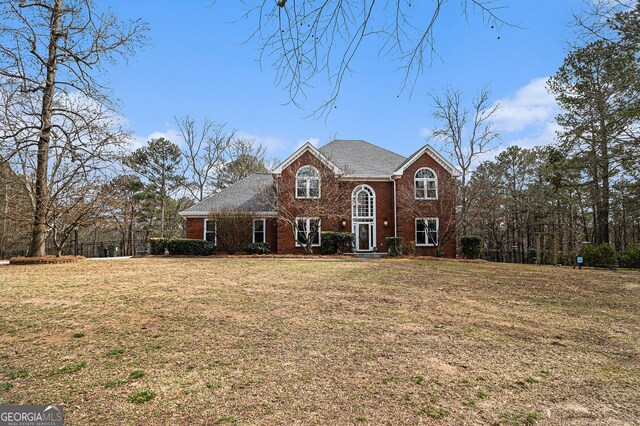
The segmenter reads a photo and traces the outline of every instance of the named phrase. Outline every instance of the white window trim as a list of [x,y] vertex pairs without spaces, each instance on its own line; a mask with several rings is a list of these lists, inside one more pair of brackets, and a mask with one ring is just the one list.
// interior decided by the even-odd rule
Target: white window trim
[[[302,165],[296,172],[295,181],[294,185],[295,197],[297,199],[321,199],[321,188],[322,184],[319,170],[315,167],[311,165]],[[311,178],[305,178],[306,182],[305,183],[305,192],[306,196],[298,196],[298,178],[299,180],[298,173],[304,168],[307,167],[314,169],[318,174],[318,196],[314,197],[310,196],[310,184]]]
[[262,230],[263,236],[263,241],[257,241],[260,243],[266,243],[266,219],[264,218],[253,219],[253,229],[252,242],[256,244],[255,235],[256,231],[255,226],[256,221],[262,221],[263,225],[263,232]]
[[214,222],[214,232],[213,230],[214,236],[214,245],[217,245],[217,223],[215,220],[211,219],[204,219],[204,223],[203,238],[206,242],[207,228],[207,222]]
[[[417,247],[437,247],[439,243],[439,218],[435,217],[427,217],[423,218],[416,218],[414,225],[414,232],[415,242]],[[418,244],[418,241],[417,234],[418,236],[417,223],[420,220],[425,222],[432,220],[436,220],[436,226],[437,244],[429,244],[428,239],[425,234],[425,244]]]
[[[417,200],[438,200],[438,176],[434,170],[428,167],[420,167],[414,175],[414,198]],[[432,180],[435,184],[435,197],[427,197],[427,182],[431,182]],[[425,169],[431,171],[435,177],[433,178],[416,178],[417,175],[420,171]],[[418,197],[417,192],[417,184],[418,180],[424,182],[424,191],[425,197]]]
[[[297,239],[298,229],[298,220],[302,220],[306,221],[306,229],[310,229],[310,221],[318,219],[319,218],[307,217],[299,217],[295,219],[295,231],[294,238],[296,247],[303,247],[303,245],[299,243]],[[312,247],[321,247],[321,235],[322,221],[323,220],[319,219],[319,224],[317,232],[318,232],[318,244],[312,244]]]
[[[355,245],[357,250],[359,251],[358,243],[359,237],[357,230],[359,224],[367,224],[371,225],[371,231],[369,249],[364,251],[373,251],[377,246],[376,237],[377,239],[377,211],[376,192],[370,185],[364,184],[356,186],[352,191],[351,197],[352,207],[351,211],[352,217],[352,231],[356,237]],[[357,202],[356,198],[358,193],[364,189],[370,189],[371,213],[372,215],[365,217],[356,216],[357,212],[356,204]]]

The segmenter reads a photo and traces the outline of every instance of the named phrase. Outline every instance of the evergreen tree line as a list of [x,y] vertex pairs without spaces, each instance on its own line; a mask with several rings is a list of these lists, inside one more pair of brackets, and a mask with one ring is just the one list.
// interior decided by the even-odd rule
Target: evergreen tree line
[[475,213],[467,231],[482,236],[485,246],[485,257],[498,261],[534,262],[538,251],[542,252],[542,261],[567,263],[584,250],[584,245],[609,245],[620,252],[640,242],[640,75],[640,4],[636,3],[635,7],[601,18],[604,23],[587,41],[573,48],[556,74],[549,79],[547,87],[554,95],[561,109],[556,121],[561,128],[554,145],[529,149],[512,146],[502,152],[493,160],[481,163],[477,168],[469,185],[471,191],[477,194],[473,207]]

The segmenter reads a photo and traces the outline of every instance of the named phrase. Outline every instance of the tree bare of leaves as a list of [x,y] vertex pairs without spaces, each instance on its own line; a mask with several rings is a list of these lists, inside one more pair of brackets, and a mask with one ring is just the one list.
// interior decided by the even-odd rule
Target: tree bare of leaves
[[250,212],[240,208],[222,207],[222,208],[211,211],[208,218],[215,221],[216,239],[216,245],[230,255],[242,250],[247,242],[251,240],[252,235],[254,215]]
[[51,240],[55,248],[56,253],[56,257],[61,257],[64,248],[66,244],[75,232],[80,228],[94,225],[104,220],[103,213],[104,213],[103,204],[105,196],[104,187],[95,182],[89,182],[82,180],[76,182],[60,194],[48,209],[47,225],[51,233]]
[[[261,63],[270,61],[276,72],[276,83],[286,89],[291,103],[299,106],[318,77],[328,79],[332,88],[327,100],[315,109],[311,115],[326,116],[336,105],[340,91],[358,53],[376,42],[380,57],[387,57],[396,62],[402,75],[400,92],[413,87],[417,79],[430,64],[436,51],[435,42],[436,25],[441,14],[445,11],[456,6],[446,0],[436,0],[427,2],[404,0],[383,1],[379,0],[293,0],[275,1],[263,0],[255,2],[243,1],[247,8],[244,13],[244,18],[257,20],[257,28],[250,38],[258,41],[261,52],[260,57]],[[477,12],[487,26],[510,25],[498,15],[501,8],[500,0],[460,0],[458,13],[466,20],[472,12]]]
[[193,199],[200,201],[208,194],[213,193],[218,184],[217,180],[224,167],[234,140],[236,129],[226,131],[224,125],[205,119],[200,123],[188,116],[175,118],[179,130],[185,143],[182,153],[184,165],[185,188]]
[[456,204],[458,200],[457,193],[457,178],[451,177],[449,183],[443,179],[439,179],[438,184],[438,198],[435,200],[426,200],[416,199],[414,186],[402,186],[397,193],[397,201],[399,209],[404,212],[408,217],[423,218],[439,218],[439,224],[438,237],[436,241],[437,254],[440,258],[445,255],[444,251],[445,245],[451,241],[455,241],[460,231],[458,224],[459,218],[456,217]]
[[[319,196],[299,197],[296,193],[295,175],[285,171],[274,183],[272,187],[264,188],[262,198],[271,211],[276,212],[278,221],[288,226],[295,242],[303,248],[307,254],[312,254],[314,246],[317,242],[317,235],[324,222],[338,221],[350,216],[350,190],[347,182],[346,182],[321,160],[313,156],[311,161],[304,162],[306,166],[311,166],[317,170],[319,183]],[[301,223],[302,218],[305,222]]]
[[[49,175],[50,149],[69,129],[61,129],[56,123],[56,117],[71,119],[72,115],[82,117],[83,111],[60,108],[56,106],[56,98],[67,98],[79,94],[98,105],[106,106],[111,105],[106,87],[100,83],[99,78],[106,65],[120,58],[125,58],[144,42],[144,34],[148,26],[140,20],[125,22],[118,20],[111,12],[98,12],[92,0],[47,0],[27,1],[0,0],[0,75],[3,91],[29,95],[37,100],[25,113],[34,118],[25,128],[14,128],[12,132],[3,131],[0,140],[5,149],[4,159],[10,159],[17,155],[21,157],[21,162],[27,162],[35,167],[33,199],[34,211],[31,247],[29,252],[31,256],[45,256],[45,241],[47,233],[47,206],[51,204],[48,179]],[[76,138],[65,137],[71,144]],[[30,149],[35,145],[37,150]]]
[[490,90],[486,87],[481,89],[471,103],[471,108],[465,107],[461,91],[453,89],[447,89],[443,96],[433,95],[434,111],[433,116],[437,123],[432,133],[433,138],[443,143],[445,150],[453,157],[453,162],[461,172],[461,181],[459,187],[457,204],[459,208],[456,222],[460,233],[466,234],[467,225],[473,218],[470,214],[470,206],[474,201],[474,193],[469,190],[469,180],[473,168],[483,155],[499,146],[499,135],[493,128],[491,120],[500,108],[497,103],[492,104]]
[[[24,129],[37,129],[39,125],[40,98],[36,94],[5,90],[0,98],[0,132],[3,136],[12,135],[11,143],[3,144],[2,149],[8,153],[6,163],[15,171],[14,178],[28,199],[26,204],[30,208],[31,218],[37,217],[38,209],[42,208],[45,214],[43,220],[45,228],[43,237],[50,235],[59,255],[71,233],[80,226],[87,223],[92,214],[89,210],[98,205],[101,192],[97,189],[100,181],[108,175],[119,155],[119,149],[129,136],[120,128],[119,119],[103,106],[77,93],[66,97],[58,95],[51,106],[57,113],[51,120],[52,127],[46,149],[48,159],[45,178],[46,203],[41,205],[42,198],[37,176],[40,162],[37,158],[41,148],[38,131],[29,131]],[[35,254],[32,235],[30,254]],[[45,248],[43,239],[43,253]]]

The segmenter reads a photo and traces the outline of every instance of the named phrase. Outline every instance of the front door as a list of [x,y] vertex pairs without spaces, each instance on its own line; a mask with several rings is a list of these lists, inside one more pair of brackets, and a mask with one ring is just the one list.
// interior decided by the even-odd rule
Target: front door
[[372,250],[372,223],[357,223],[356,241],[357,251],[368,251]]

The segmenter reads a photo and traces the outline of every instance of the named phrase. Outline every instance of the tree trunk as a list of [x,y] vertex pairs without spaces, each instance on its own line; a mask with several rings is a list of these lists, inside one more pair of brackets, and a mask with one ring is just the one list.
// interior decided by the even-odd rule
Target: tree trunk
[[610,184],[609,180],[610,174],[610,170],[608,146],[608,141],[604,138],[601,142],[601,154],[602,158],[600,162],[601,166],[602,188],[600,192],[600,198],[598,220],[598,239],[600,244],[609,244],[609,226],[610,204]]
[[34,217],[32,227],[31,246],[28,254],[35,257],[46,255],[45,241],[47,231],[46,222],[48,198],[48,166],[52,119],[52,107],[56,81],[58,41],[61,35],[59,30],[62,10],[62,0],[56,0],[50,13],[52,14],[50,30],[50,36],[48,53],[46,82],[43,94],[41,116],[41,127],[39,132],[35,188],[36,192]]

